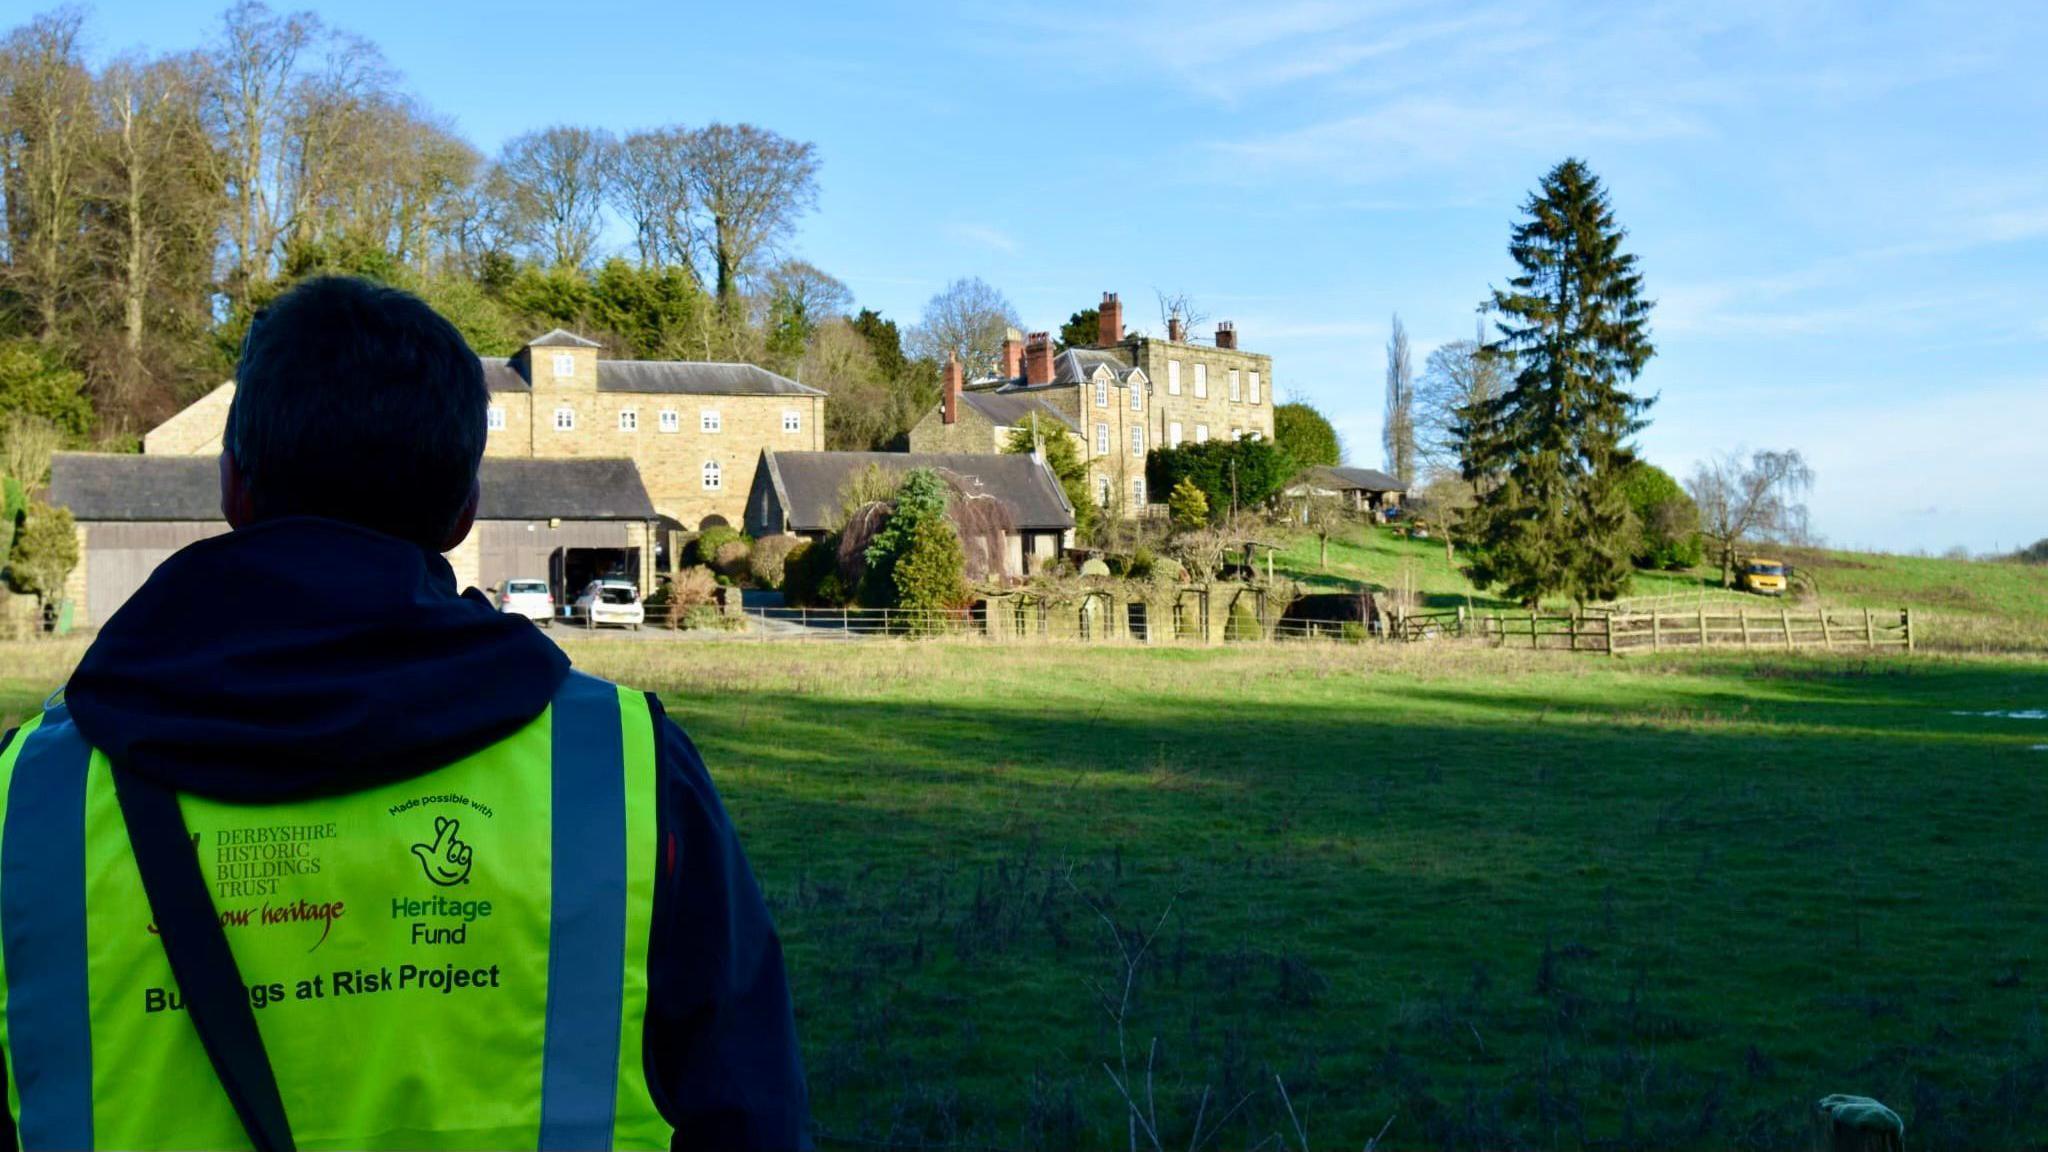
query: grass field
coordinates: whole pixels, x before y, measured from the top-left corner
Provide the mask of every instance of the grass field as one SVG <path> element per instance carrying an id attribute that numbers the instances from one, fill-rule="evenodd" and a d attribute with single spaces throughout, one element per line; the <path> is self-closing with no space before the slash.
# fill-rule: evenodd
<path id="1" fill-rule="evenodd" d="M 1826 603 L 1847 609 L 1915 610 L 1921 642 L 1938 650 L 1966 652 L 2048 652 L 2048 566 L 1803 549 L 1782 550 L 1781 557 L 1804 573 Z M 1314 536 L 1294 536 L 1275 558 L 1275 571 L 1318 589 L 1349 590 L 1364 585 L 1389 589 L 1412 588 L 1427 609 L 1468 605 L 1482 611 L 1515 607 L 1496 595 L 1475 589 L 1446 555 L 1441 540 L 1411 540 L 1383 529 L 1354 530 L 1330 542 L 1326 566 Z M 1677 597 L 1720 588 L 1718 568 L 1685 572 L 1636 572 L 1629 597 Z M 1775 612 L 1775 603 L 1756 596 L 1758 612 Z"/>
<path id="2" fill-rule="evenodd" d="M 1140 1098 L 1148 1053 L 1162 1145 L 1189 1148 L 1198 1114 L 1211 1149 L 1298 1142 L 1276 1076 L 1314 1147 L 1360 1146 L 1391 1118 L 1390 1147 L 1803 1147 L 1812 1100 L 1830 1091 L 1873 1093 L 1903 1112 L 1913 1147 L 2018 1147 L 2048 1142 L 2047 892 L 2048 721 L 1983 714 L 2048 709 L 2048 663 L 2028 658 L 1595 658 L 1438 646 L 1185 650 L 878 643 L 797 645 L 581 642 L 570 649 L 585 669 L 659 691 L 705 750 L 785 934 L 817 1116 L 828 1145 L 1103 1147 L 1128 1143 L 1124 1109 L 1105 1067 L 1121 1065 L 1110 1007 L 1125 1003 L 1119 948 L 1160 927 L 1134 978 L 1124 1029 Z M 60 680 L 80 649 L 75 642 L 0 649 L 0 714 L 19 717 Z"/>

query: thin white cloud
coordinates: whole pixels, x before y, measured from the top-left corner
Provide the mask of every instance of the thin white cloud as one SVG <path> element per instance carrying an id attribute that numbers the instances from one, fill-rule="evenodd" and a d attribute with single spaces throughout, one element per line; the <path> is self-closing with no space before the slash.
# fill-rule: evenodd
<path id="1" fill-rule="evenodd" d="M 1019 248 L 1018 242 L 1006 232 L 989 225 L 956 222 L 947 226 L 946 231 L 956 240 L 1005 253 L 1015 253 Z"/>

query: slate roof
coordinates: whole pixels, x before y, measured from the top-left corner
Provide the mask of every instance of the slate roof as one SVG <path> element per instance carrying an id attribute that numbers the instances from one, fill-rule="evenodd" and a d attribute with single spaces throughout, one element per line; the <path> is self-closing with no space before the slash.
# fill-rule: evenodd
<path id="1" fill-rule="evenodd" d="M 89 522 L 180 521 L 217 522 L 221 520 L 217 458 L 210 456 L 163 456 L 61 452 L 52 458 L 49 502 L 69 508 L 76 520 Z M 531 520 L 557 518 L 580 520 L 652 520 L 656 515 L 634 462 L 623 459 L 516 459 L 492 457 L 482 461 L 480 520 Z"/>
<path id="2" fill-rule="evenodd" d="M 792 532 L 828 531 L 841 514 L 841 493 L 847 482 L 871 464 L 895 475 L 926 466 L 951 474 L 968 494 L 990 493 L 1008 505 L 1016 528 L 1029 531 L 1065 530 L 1074 527 L 1074 514 L 1053 474 L 1032 456 L 1019 454 L 938 454 L 875 452 L 779 452 L 768 450 L 763 453 L 763 466 Z"/>
<path id="3" fill-rule="evenodd" d="M 824 392 L 751 364 L 668 361 L 599 360 L 597 366 L 597 389 L 602 392 L 653 394 L 818 396 Z M 494 392 L 531 391 L 531 382 L 513 359 L 480 357 L 488 390 Z"/>
<path id="4" fill-rule="evenodd" d="M 1381 471 L 1367 468 L 1318 466 L 1309 470 L 1311 476 L 1319 485 L 1337 490 L 1357 489 L 1373 492 L 1404 492 L 1408 489 L 1405 483 Z"/>
<path id="5" fill-rule="evenodd" d="M 1063 413 L 1037 396 L 987 392 L 963 392 L 960 400 L 999 427 L 1020 427 L 1028 424 L 1034 411 L 1038 414 L 1041 426 L 1049 428 L 1054 421 L 1071 429 L 1075 426 Z"/>

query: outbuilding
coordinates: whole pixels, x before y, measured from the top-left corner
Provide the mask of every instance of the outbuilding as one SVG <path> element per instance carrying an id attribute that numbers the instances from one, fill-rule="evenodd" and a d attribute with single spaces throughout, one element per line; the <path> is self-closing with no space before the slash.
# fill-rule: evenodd
<path id="1" fill-rule="evenodd" d="M 459 586 L 496 589 L 507 579 L 547 579 L 561 605 L 591 579 L 611 575 L 635 580 L 646 594 L 654 577 L 649 528 L 656 514 L 633 461 L 624 459 L 487 459 L 482 462 L 479 520 L 466 541 L 447 556 Z M 70 509 L 76 525 L 80 559 L 66 586 L 77 625 L 96 625 L 108 619 L 167 557 L 185 546 L 228 530 L 220 511 L 218 463 L 213 457 L 62 453 L 53 457 L 48 502 Z"/>

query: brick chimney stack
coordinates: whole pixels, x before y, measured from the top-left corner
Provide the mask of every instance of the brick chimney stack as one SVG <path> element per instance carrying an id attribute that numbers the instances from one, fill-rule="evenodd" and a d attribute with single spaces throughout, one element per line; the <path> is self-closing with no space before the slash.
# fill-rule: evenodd
<path id="1" fill-rule="evenodd" d="M 957 422 L 958 412 L 963 385 L 963 375 L 962 368 L 956 356 L 950 352 L 944 373 L 944 385 L 942 399 L 942 420 L 945 425 L 952 425 Z"/>
<path id="2" fill-rule="evenodd" d="M 1002 376 L 1008 380 L 1014 380 L 1023 374 L 1023 342 L 1022 335 L 1016 328 L 1008 328 L 1002 346 Z"/>
<path id="3" fill-rule="evenodd" d="M 1120 301 L 1116 293 L 1104 292 L 1099 308 L 1099 324 L 1097 345 L 1105 347 L 1120 344 L 1123 339 L 1123 321 Z"/>
<path id="4" fill-rule="evenodd" d="M 1186 335 L 1182 318 L 1175 314 L 1167 319 L 1167 340 L 1172 343 L 1184 343 Z"/>
<path id="5" fill-rule="evenodd" d="M 1053 375 L 1053 352 L 1050 334 L 1044 331 L 1030 333 L 1026 338 L 1024 353 L 1025 382 L 1030 385 L 1042 385 L 1051 383 Z"/>
<path id="6" fill-rule="evenodd" d="M 1234 350 L 1238 348 L 1237 334 L 1232 321 L 1219 321 L 1215 328 L 1214 341 L 1217 348 L 1221 349 Z"/>

